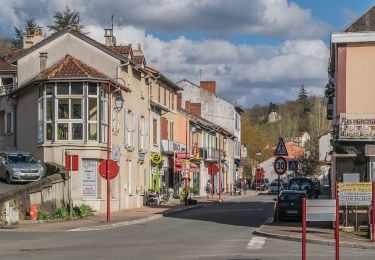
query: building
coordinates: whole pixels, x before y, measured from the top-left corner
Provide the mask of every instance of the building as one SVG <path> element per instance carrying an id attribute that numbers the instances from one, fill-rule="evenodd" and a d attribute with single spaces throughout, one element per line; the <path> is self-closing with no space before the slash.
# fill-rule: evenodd
<path id="1" fill-rule="evenodd" d="M 272 111 L 274 112 L 269 113 L 268 118 L 268 123 L 273 123 L 281 120 L 281 115 L 277 114 L 279 113 Z"/>
<path id="2" fill-rule="evenodd" d="M 331 183 L 342 182 L 346 174 L 356 175 L 360 181 L 372 181 L 374 178 L 375 146 L 375 108 L 374 104 L 375 94 L 373 90 L 373 84 L 375 77 L 373 71 L 375 67 L 375 6 L 372 6 L 369 10 L 362 15 L 342 31 L 331 35 L 330 57 L 328 70 L 329 82 L 326 89 L 326 95 L 328 99 L 327 118 L 332 119 L 333 137 L 332 172 Z"/>
<path id="3" fill-rule="evenodd" d="M 241 154 L 241 115 L 245 112 L 240 106 L 231 103 L 221 98 L 216 95 L 216 81 L 201 81 L 199 86 L 186 79 L 182 79 L 176 84 L 184 90 L 180 91 L 178 97 L 181 103 L 181 107 L 186 110 L 193 111 L 202 118 L 219 126 L 223 126 L 224 129 L 234 137 L 233 158 L 233 163 L 230 159 L 229 166 L 230 176 L 238 176 L 238 171 L 240 166 Z"/>
<path id="4" fill-rule="evenodd" d="M 41 31 L 25 33 L 25 48 L 3 57 L 1 72 L 2 95 L 0 99 L 0 111 L 4 116 L 0 118 L 0 125 L 4 126 L 4 132 L 0 133 L 3 149 L 25 150 L 33 153 L 40 160 L 65 165 L 64 157 L 68 153 L 79 157 L 79 170 L 72 174 L 72 199 L 74 205 L 88 204 L 98 211 L 106 210 L 106 180 L 102 179 L 98 173 L 98 165 L 107 155 L 108 132 L 111 139 L 111 157 L 118 161 L 120 169 L 118 177 L 111 181 L 111 210 L 142 207 L 144 192 L 149 185 L 150 154 L 148 129 L 150 112 L 149 101 L 149 84 L 151 77 L 144 67 L 144 59 L 137 53 L 133 54 L 131 46 L 113 46 L 111 29 L 105 31 L 106 45 L 99 43 L 73 28 L 69 27 L 54 33 L 43 40 Z M 108 115 L 112 116 L 110 121 Z"/>

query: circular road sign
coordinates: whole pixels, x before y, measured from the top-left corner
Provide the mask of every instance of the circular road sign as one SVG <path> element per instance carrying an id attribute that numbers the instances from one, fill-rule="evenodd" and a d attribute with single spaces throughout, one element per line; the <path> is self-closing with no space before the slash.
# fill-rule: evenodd
<path id="1" fill-rule="evenodd" d="M 276 174 L 281 175 L 285 174 L 287 170 L 287 162 L 285 158 L 281 157 L 277 157 L 275 160 L 274 165 L 274 169 L 276 173 Z"/>
<path id="2" fill-rule="evenodd" d="M 119 171 L 119 167 L 116 161 L 112 160 L 103 160 L 100 164 L 99 167 L 99 172 L 102 178 L 107 179 L 107 161 L 108 161 L 108 166 L 109 176 L 110 180 L 115 179 L 113 178 L 117 177 Z"/>

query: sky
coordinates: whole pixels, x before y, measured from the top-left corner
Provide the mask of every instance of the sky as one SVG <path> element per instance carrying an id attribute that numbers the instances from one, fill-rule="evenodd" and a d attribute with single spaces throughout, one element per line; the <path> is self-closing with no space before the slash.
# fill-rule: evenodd
<path id="1" fill-rule="evenodd" d="M 51 24 L 54 12 L 61 10 L 68 6 L 81 12 L 83 31 L 96 40 L 104 44 L 104 28 L 109 28 L 111 15 L 114 15 L 116 25 L 114 31 L 118 44 L 141 44 L 145 55 L 147 65 L 157 69 L 174 81 L 185 78 L 198 84 L 200 80 L 215 80 L 217 84 L 217 95 L 229 101 L 236 102 L 246 108 L 259 104 L 264 105 L 272 102 L 280 103 L 297 98 L 299 87 L 303 84 L 310 95 L 323 95 L 327 77 L 330 34 L 342 30 L 375 3 L 369 0 L 230 0 L 74 0 L 0 0 L 0 37 L 14 37 L 13 26 L 22 27 L 26 19 L 35 18 L 48 35 L 47 25 Z"/>

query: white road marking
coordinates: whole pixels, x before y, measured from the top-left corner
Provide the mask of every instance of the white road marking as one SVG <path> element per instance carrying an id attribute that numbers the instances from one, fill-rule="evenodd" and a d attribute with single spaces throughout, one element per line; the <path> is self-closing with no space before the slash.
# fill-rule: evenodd
<path id="1" fill-rule="evenodd" d="M 273 217 L 269 217 L 263 224 L 264 226 L 264 224 L 268 224 L 273 222 Z"/>
<path id="2" fill-rule="evenodd" d="M 252 250 L 261 249 L 262 249 L 266 241 L 266 238 L 264 237 L 260 237 L 256 236 L 251 239 L 246 247 L 246 249 Z"/>

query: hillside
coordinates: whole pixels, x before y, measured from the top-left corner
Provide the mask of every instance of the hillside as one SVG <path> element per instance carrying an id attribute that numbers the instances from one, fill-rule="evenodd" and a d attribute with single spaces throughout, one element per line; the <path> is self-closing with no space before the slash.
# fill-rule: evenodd
<path id="1" fill-rule="evenodd" d="M 272 147 L 278 142 L 278 138 L 282 137 L 287 141 L 299 136 L 304 132 L 308 132 L 311 137 L 310 145 L 312 150 L 317 150 L 318 144 L 318 138 L 329 131 L 330 127 L 330 121 L 326 120 L 326 100 L 322 97 L 309 97 L 302 86 L 297 100 L 279 104 L 270 103 L 268 106 L 256 106 L 246 112 L 242 117 L 242 144 L 247 145 L 249 160 L 254 159 L 257 150 L 261 151 L 260 161 L 262 161 L 273 155 Z M 268 122 L 268 116 L 272 112 L 276 112 L 281 116 L 281 120 L 271 123 Z"/>

